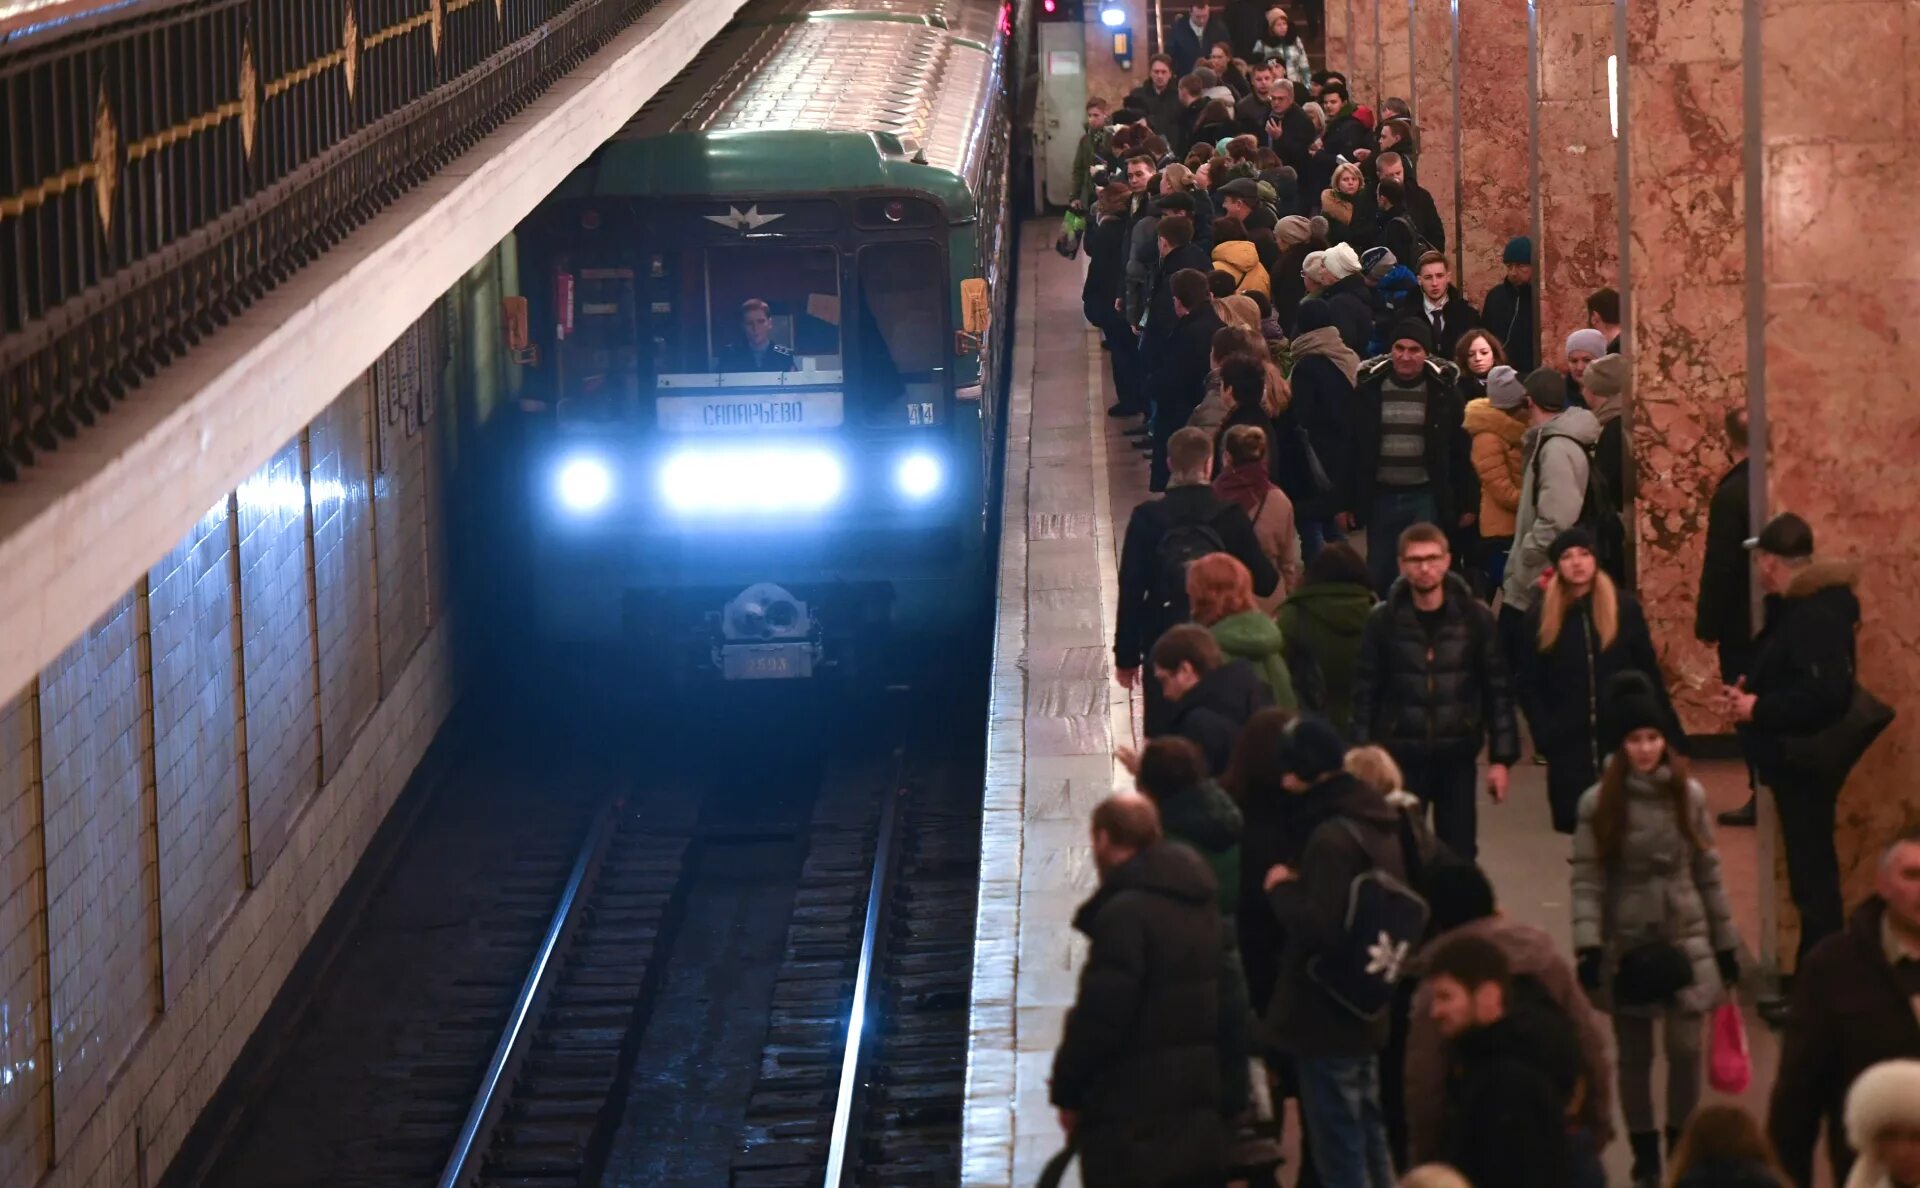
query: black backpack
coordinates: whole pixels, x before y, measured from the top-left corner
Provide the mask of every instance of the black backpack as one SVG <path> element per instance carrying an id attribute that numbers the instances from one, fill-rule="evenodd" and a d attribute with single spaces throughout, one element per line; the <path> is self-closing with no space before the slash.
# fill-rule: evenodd
<path id="1" fill-rule="evenodd" d="M 1602 569 L 1617 580 L 1622 580 L 1625 570 L 1626 550 L 1625 527 L 1610 486 L 1597 463 L 1594 449 L 1569 438 L 1565 438 L 1583 450 L 1589 464 L 1581 510 L 1575 524 L 1591 532 L 1596 542 L 1596 560 Z M 1535 448 L 1532 464 L 1533 506 L 1537 510 L 1541 487 L 1541 468 L 1547 439 L 1543 438 Z"/>
<path id="2" fill-rule="evenodd" d="M 1396 216 L 1393 221 L 1403 223 L 1407 228 L 1413 248 L 1413 259 L 1397 261 L 1412 270 L 1416 270 L 1418 260 L 1426 253 L 1439 250 L 1422 233 L 1417 223 L 1407 213 Z"/>
<path id="3" fill-rule="evenodd" d="M 1227 551 L 1223 539 L 1209 520 L 1176 520 L 1164 531 L 1154 549 L 1154 576 L 1150 594 L 1164 622 L 1185 622 L 1191 617 L 1186 588 L 1187 569 L 1195 561 L 1208 554 Z"/>
<path id="4" fill-rule="evenodd" d="M 1401 848 L 1405 880 L 1372 863 L 1351 881 L 1341 939 L 1309 959 L 1307 974 L 1339 1005 L 1361 1020 L 1371 1022 L 1382 1018 L 1394 1003 L 1396 990 L 1424 938 L 1431 909 L 1418 889 L 1426 863 L 1418 840 L 1419 828 L 1410 812 L 1402 809 L 1395 844 Z M 1357 823 L 1342 816 L 1320 827 L 1341 828 L 1364 853 L 1371 853 Z"/>

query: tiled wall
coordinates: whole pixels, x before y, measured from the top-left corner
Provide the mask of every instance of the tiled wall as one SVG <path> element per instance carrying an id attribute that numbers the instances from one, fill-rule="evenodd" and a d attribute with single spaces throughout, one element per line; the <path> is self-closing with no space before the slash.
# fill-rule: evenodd
<path id="1" fill-rule="evenodd" d="M 133 1185 L 158 1176 L 257 1024 L 453 704 L 451 647 L 437 612 L 446 598 L 443 504 L 431 487 L 448 479 L 451 453 L 438 442 L 446 416 L 436 416 L 442 337 L 429 326 L 410 333 L 384 395 L 376 458 L 375 374 L 356 384 L 221 503 L 29 687 L 0 702 L 0 1119 L 0 1185 Z"/>

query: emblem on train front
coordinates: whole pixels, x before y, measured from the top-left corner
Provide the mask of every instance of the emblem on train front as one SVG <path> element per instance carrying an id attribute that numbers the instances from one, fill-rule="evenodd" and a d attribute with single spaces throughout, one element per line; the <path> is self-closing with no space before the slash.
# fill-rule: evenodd
<path id="1" fill-rule="evenodd" d="M 703 216 L 708 220 L 724 227 L 731 227 L 739 231 L 755 230 L 786 216 L 782 213 L 763 214 L 759 212 L 756 204 L 744 212 L 730 205 L 727 214 Z"/>

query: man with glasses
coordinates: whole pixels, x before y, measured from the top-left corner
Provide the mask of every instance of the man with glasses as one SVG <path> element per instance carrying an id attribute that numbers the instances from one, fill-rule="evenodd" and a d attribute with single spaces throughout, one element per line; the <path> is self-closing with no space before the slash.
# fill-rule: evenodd
<path id="1" fill-rule="evenodd" d="M 1354 675 L 1352 739 L 1356 745 L 1377 744 L 1386 747 L 1402 768 L 1407 788 L 1432 808 L 1435 834 L 1457 855 L 1470 861 L 1477 855 L 1477 758 L 1484 741 L 1489 749 L 1488 792 L 1497 804 L 1506 800 L 1509 767 L 1519 755 L 1519 740 L 1509 679 L 1491 612 L 1475 598 L 1465 581 L 1450 572 L 1452 559 L 1446 533 L 1433 523 L 1416 523 L 1400 534 L 1398 548 L 1399 577 L 1384 602 L 1374 608 L 1364 630 Z"/>

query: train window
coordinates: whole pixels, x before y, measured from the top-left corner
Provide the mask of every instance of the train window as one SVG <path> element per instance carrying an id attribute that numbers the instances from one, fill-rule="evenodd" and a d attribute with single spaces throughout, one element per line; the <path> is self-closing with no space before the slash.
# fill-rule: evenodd
<path id="1" fill-rule="evenodd" d="M 947 273 L 938 245 L 925 241 L 867 245 L 858 256 L 859 383 L 868 419 L 877 424 L 932 424 L 945 419 Z"/>
<path id="2" fill-rule="evenodd" d="M 788 373 L 789 383 L 815 377 L 823 384 L 841 381 L 839 261 L 832 248 L 757 244 L 707 248 L 700 272 L 674 287 L 683 295 L 704 279 L 705 299 L 701 304 L 684 301 L 680 316 L 674 319 L 680 341 L 670 345 L 659 371 L 665 373 Z"/>

